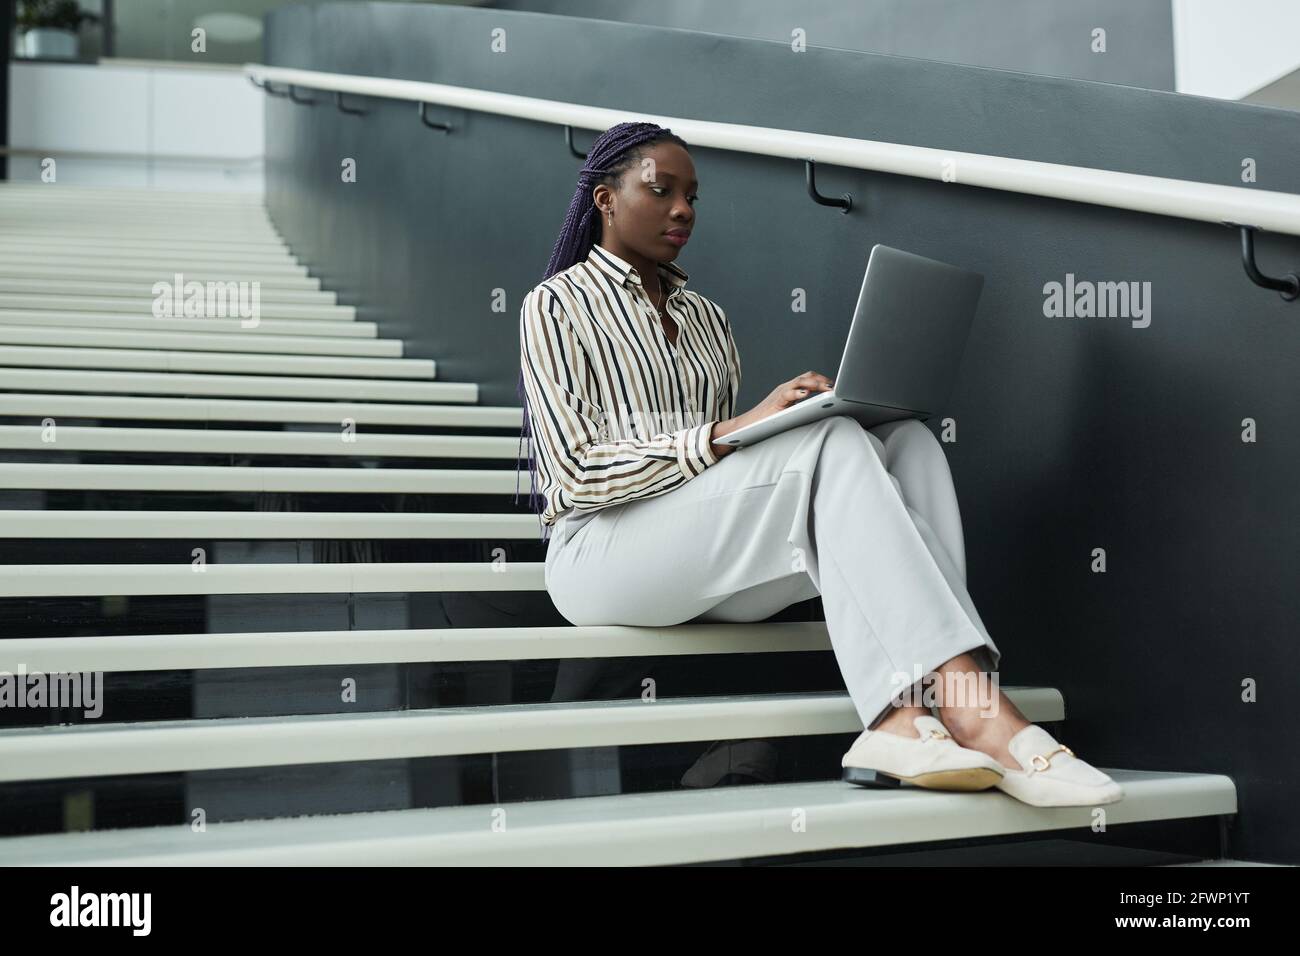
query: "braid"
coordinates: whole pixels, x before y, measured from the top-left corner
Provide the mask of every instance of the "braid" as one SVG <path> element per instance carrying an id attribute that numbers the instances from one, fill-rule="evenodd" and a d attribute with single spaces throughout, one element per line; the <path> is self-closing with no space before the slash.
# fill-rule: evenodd
<path id="1" fill-rule="evenodd" d="M 621 123 L 607 130 L 594 142 L 578 175 L 578 182 L 542 281 L 586 259 L 592 247 L 603 234 L 602 224 L 594 201 L 593 188 L 602 183 L 616 189 L 623 173 L 642 158 L 639 147 L 665 141 L 674 142 L 686 149 L 687 144 L 668 129 L 651 123 Z M 520 453 L 517 462 L 515 503 L 519 500 L 518 462 L 522 460 L 523 437 L 531 435 L 531 415 L 521 367 L 517 391 L 524 412 L 520 438 Z M 535 452 L 530 441 L 529 458 L 530 485 L 529 506 L 540 515 L 544 504 L 538 501 Z M 549 540 L 549 526 L 542 528 L 543 541 Z"/>

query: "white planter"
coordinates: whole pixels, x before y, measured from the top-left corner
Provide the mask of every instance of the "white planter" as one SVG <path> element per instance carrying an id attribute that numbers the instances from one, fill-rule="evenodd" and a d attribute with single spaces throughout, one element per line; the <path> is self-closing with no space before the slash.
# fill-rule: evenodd
<path id="1" fill-rule="evenodd" d="M 22 37 L 22 54 L 29 57 L 77 58 L 78 53 L 78 37 L 75 32 L 61 29 L 34 28 L 26 31 Z"/>

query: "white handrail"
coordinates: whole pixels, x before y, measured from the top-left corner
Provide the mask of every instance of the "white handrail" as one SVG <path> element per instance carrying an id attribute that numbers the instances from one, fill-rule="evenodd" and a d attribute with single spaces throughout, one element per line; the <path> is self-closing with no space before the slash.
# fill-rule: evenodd
<path id="1" fill-rule="evenodd" d="M 692 145 L 788 158 L 936 180 L 1220 224 L 1243 224 L 1274 232 L 1300 236 L 1300 195 L 1066 165 L 783 129 L 752 126 L 617 110 L 435 83 L 245 64 L 245 72 L 254 79 L 306 88 L 427 103 L 599 131 L 626 121 L 651 122 L 668 127 Z"/>

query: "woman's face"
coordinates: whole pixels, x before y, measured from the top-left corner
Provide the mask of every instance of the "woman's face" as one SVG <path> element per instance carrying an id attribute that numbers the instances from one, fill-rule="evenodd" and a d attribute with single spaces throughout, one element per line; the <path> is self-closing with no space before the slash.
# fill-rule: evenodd
<path id="1" fill-rule="evenodd" d="M 642 149 L 643 158 L 622 173 L 617 192 L 602 183 L 593 189 L 593 198 L 601 214 L 602 243 L 631 251 L 651 261 L 662 262 L 673 261 L 684 246 L 694 225 L 694 205 L 698 184 L 693 163 L 688 152 L 677 143 L 663 142 Z M 611 226 L 609 214 L 613 213 Z"/>

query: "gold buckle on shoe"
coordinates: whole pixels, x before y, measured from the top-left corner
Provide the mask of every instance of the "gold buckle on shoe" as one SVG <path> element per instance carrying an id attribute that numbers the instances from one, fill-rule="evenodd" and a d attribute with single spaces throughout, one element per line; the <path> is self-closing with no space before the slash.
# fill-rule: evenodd
<path id="1" fill-rule="evenodd" d="M 1038 754 L 1032 756 L 1031 763 L 1036 771 L 1044 771 L 1049 768 L 1051 757 L 1060 752 L 1065 752 L 1071 756 L 1075 756 L 1074 752 L 1065 745 L 1061 745 L 1055 750 L 1046 755 Z M 1037 764 L 1041 759 L 1042 765 Z"/>

